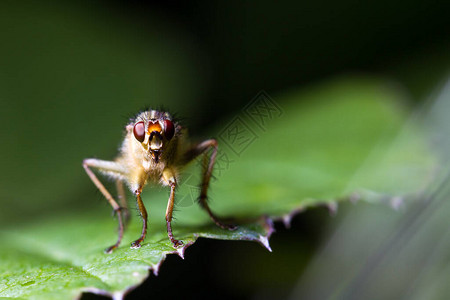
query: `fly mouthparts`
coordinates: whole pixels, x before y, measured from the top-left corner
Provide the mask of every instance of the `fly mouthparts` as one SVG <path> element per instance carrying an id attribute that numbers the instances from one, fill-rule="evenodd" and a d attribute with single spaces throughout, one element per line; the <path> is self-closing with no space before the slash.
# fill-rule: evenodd
<path id="1" fill-rule="evenodd" d="M 159 161 L 159 159 L 161 152 L 157 150 L 153 150 L 152 149 L 151 154 L 156 163 L 160 162 Z"/>

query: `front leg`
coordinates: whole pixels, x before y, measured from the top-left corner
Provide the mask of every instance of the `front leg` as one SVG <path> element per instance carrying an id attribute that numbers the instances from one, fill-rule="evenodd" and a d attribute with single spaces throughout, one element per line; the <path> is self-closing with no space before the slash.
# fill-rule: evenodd
<path id="1" fill-rule="evenodd" d="M 142 186 L 135 191 L 136 197 L 137 202 L 143 222 L 143 226 L 140 238 L 135 241 L 131 244 L 131 248 L 140 248 L 142 243 L 145 238 L 147 230 L 147 226 L 148 218 L 147 212 L 143 202 L 141 198 Z"/>
<path id="2" fill-rule="evenodd" d="M 171 169 L 166 169 L 163 173 L 163 181 L 164 181 L 169 184 L 169 185 L 171 189 L 167 207 L 166 212 L 166 221 L 168 236 L 174 247 L 175 248 L 179 247 L 179 246 L 183 245 L 183 242 L 175 239 L 173 236 L 171 224 L 172 219 L 173 215 L 174 202 L 175 198 L 175 194 L 176 182 L 175 175 Z"/>
<path id="3" fill-rule="evenodd" d="M 171 189 L 167 208 L 166 213 L 166 221 L 168 236 L 174 247 L 176 248 L 184 244 L 182 243 L 184 242 L 174 239 L 171 226 L 172 217 L 174 204 L 174 198 L 176 183 L 172 183 L 171 185 Z"/>

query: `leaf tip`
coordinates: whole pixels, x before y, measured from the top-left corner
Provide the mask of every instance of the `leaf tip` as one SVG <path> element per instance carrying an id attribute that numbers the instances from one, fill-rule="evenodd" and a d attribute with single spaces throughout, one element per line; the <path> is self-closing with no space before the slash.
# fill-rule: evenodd
<path id="1" fill-rule="evenodd" d="M 270 246 L 269 241 L 267 236 L 260 236 L 258 242 L 259 240 L 259 243 L 265 247 L 269 252 L 272 252 L 272 250 Z"/>
<path id="2" fill-rule="evenodd" d="M 187 246 L 183 245 L 182 247 L 176 249 L 176 252 L 178 255 L 179 256 L 184 260 L 185 248 Z"/>
<path id="3" fill-rule="evenodd" d="M 289 229 L 291 226 L 292 216 L 291 214 L 287 214 L 282 217 L 282 221 L 285 227 L 285 228 Z"/>
<path id="4" fill-rule="evenodd" d="M 338 203 L 334 201 L 333 202 L 329 202 L 327 205 L 328 209 L 330 213 L 330 215 L 335 216 L 337 214 L 338 208 Z"/>
<path id="5" fill-rule="evenodd" d="M 160 267 L 163 261 L 163 259 L 162 259 L 157 263 L 152 265 L 151 268 L 152 271 L 155 276 L 158 276 Z"/>
<path id="6" fill-rule="evenodd" d="M 124 298 L 124 293 L 120 292 L 116 292 L 112 294 L 112 299 L 115 300 L 123 300 Z"/>
<path id="7" fill-rule="evenodd" d="M 185 252 L 186 248 L 192 245 L 195 241 L 191 241 L 189 242 L 184 244 L 180 247 L 176 248 L 173 252 L 170 252 L 170 254 L 176 254 L 183 259 L 184 259 Z"/>
<path id="8" fill-rule="evenodd" d="M 291 223 L 293 218 L 298 214 L 304 211 L 305 209 L 303 206 L 301 207 L 299 207 L 286 214 L 282 216 L 281 220 L 286 228 L 289 229 L 291 228 Z"/>

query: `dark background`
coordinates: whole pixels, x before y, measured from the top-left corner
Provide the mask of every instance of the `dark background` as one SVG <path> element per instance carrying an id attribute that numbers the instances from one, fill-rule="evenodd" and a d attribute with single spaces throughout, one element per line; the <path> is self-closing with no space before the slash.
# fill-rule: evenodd
<path id="1" fill-rule="evenodd" d="M 445 79 L 450 69 L 450 26 L 448 5 L 443 1 L 343 1 L 221 1 L 174 1 L 158 2 L 136 1 L 96 1 L 72 3 L 68 1 L 13 2 L 5 1 L 0 5 L 1 26 L 0 91 L 3 176 L 0 184 L 4 193 L 0 215 L 4 224 L 13 219 L 30 219 L 69 207 L 82 210 L 99 203 L 80 205 L 78 199 L 91 196 L 93 190 L 80 165 L 82 158 L 95 154 L 99 157 L 113 156 L 120 139 L 120 129 L 127 115 L 146 105 L 164 105 L 184 116 L 194 135 L 201 136 L 215 119 L 240 110 L 262 89 L 272 96 L 290 89 L 303 87 L 344 74 L 358 74 L 384 78 L 404 89 L 413 105 L 420 103 Z M 303 268 L 321 240 L 322 227 L 331 217 L 326 209 L 318 208 L 296 217 L 289 231 L 277 223 L 277 231 L 271 239 L 273 254 L 254 243 L 200 240 L 186 252 L 185 261 L 171 255 L 163 265 L 158 277 L 151 276 L 142 286 L 129 294 L 129 299 L 200 297 L 204 298 L 265 299 L 286 297 L 300 276 Z M 37 200 L 20 205 L 20 196 Z M 108 123 L 108 131 L 104 130 L 106 123 L 118 115 L 118 123 Z M 42 173 L 50 174 L 48 179 L 38 181 Z M 45 198 L 48 204 L 39 206 L 39 199 Z M 70 197 L 66 191 L 69 187 L 74 190 Z M 71 178 L 66 181 L 58 181 L 60 177 Z M 85 294 L 86 299 L 98 297 Z M 64 194 L 65 202 L 58 201 Z"/>
<path id="2" fill-rule="evenodd" d="M 412 100 L 421 101 L 437 81 L 448 71 L 449 61 L 448 56 L 450 27 L 448 18 L 449 10 L 444 1 L 412 1 L 407 3 L 388 1 L 327 1 L 323 2 L 309 1 L 283 1 L 275 4 L 270 1 L 228 1 L 224 2 L 210 1 L 170 1 L 162 3 L 157 2 L 135 1 L 119 2 L 115 4 L 126 14 L 131 14 L 143 23 L 149 14 L 155 13 L 168 22 L 181 27 L 201 50 L 197 55 L 207 63 L 209 84 L 204 87 L 204 97 L 197 100 L 202 102 L 202 108 L 208 112 L 211 120 L 203 119 L 205 125 L 219 114 L 225 114 L 239 109 L 262 88 L 270 94 L 291 88 L 309 84 L 337 74 L 357 72 L 380 75 L 401 83 L 412 95 Z"/>

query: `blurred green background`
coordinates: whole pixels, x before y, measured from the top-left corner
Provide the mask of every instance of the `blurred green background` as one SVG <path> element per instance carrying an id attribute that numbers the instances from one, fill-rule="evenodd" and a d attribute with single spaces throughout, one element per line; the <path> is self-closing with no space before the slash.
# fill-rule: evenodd
<path id="1" fill-rule="evenodd" d="M 450 69 L 450 25 L 448 10 L 440 1 L 412 1 L 405 3 L 382 0 L 365 2 L 351 1 L 300 2 L 240 1 L 215 2 L 185 1 L 157 2 L 133 1 L 19 1 L 0 1 L 0 135 L 2 143 L 0 150 L 0 226 L 6 227 L 25 222 L 35 222 L 63 211 L 82 211 L 102 207 L 108 213 L 108 205 L 96 191 L 81 167 L 82 159 L 88 157 L 113 158 L 121 139 L 123 126 L 131 115 L 145 106 L 164 106 L 182 116 L 193 136 L 206 137 L 216 121 L 237 114 L 259 91 L 264 90 L 274 98 L 288 90 L 304 87 L 344 74 L 377 76 L 390 81 L 409 96 L 411 106 L 416 106 L 430 97 L 430 93 L 444 81 Z M 172 282 L 193 295 L 209 295 L 218 289 L 224 297 L 261 299 L 288 295 L 309 258 L 319 244 L 323 231 L 322 224 L 328 222 L 330 216 L 326 210 L 317 209 L 298 216 L 289 232 L 277 225 L 278 232 L 272 239 L 272 255 L 253 244 L 203 240 L 188 250 L 185 262 L 175 257 L 167 259 L 158 278 L 152 278 L 130 295 L 130 299 L 148 295 L 164 295 Z"/>

